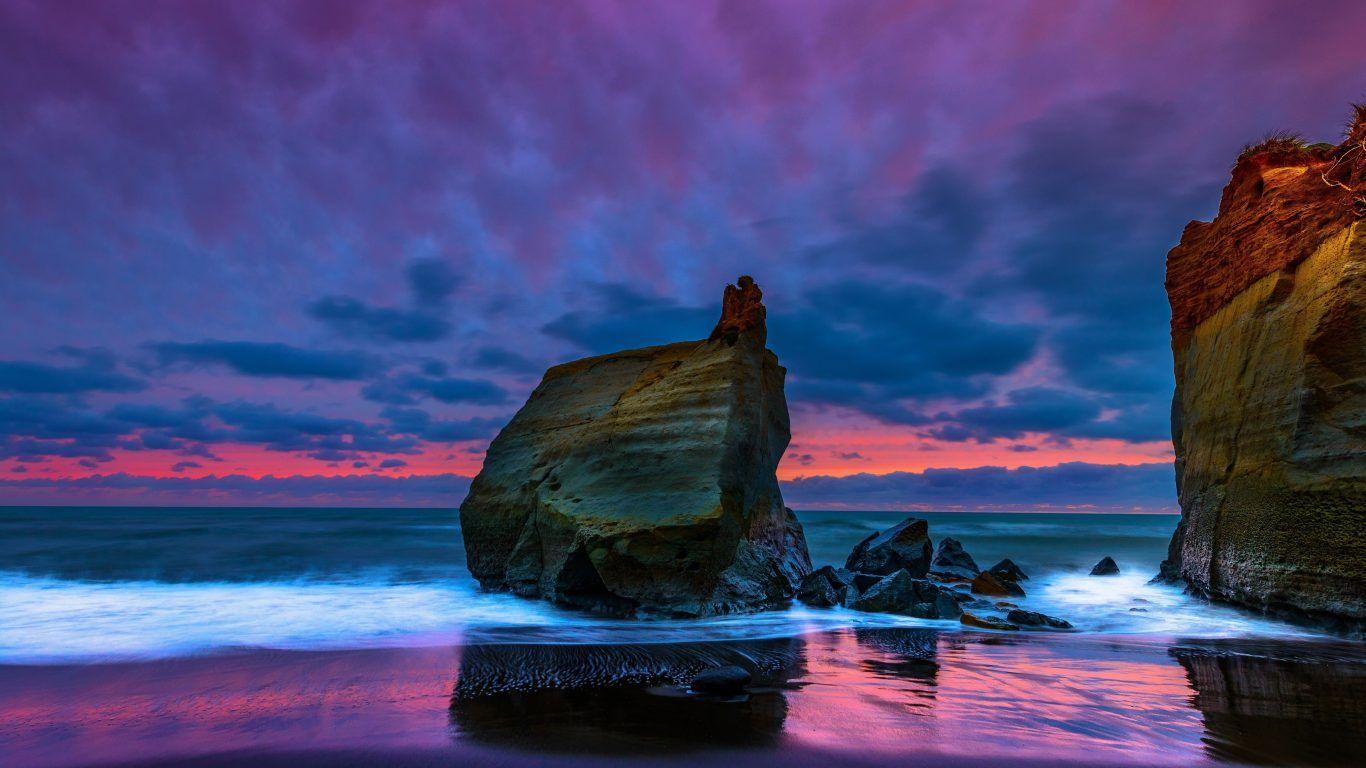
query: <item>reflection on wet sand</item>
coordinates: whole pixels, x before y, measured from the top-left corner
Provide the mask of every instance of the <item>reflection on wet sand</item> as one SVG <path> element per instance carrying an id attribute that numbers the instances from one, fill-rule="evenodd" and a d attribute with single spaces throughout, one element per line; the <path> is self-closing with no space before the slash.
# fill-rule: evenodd
<path id="1" fill-rule="evenodd" d="M 1366 765 L 1366 645 L 1316 640 L 1179 642 L 1151 637 L 981 633 L 920 629 L 861 629 L 821 632 L 785 640 L 625 645 L 482 644 L 459 648 L 316 652 L 255 651 L 211 657 L 82 666 L 0 666 L 0 753 L 4 766 L 153 765 L 193 758 L 243 764 L 292 751 L 291 763 L 313 764 L 323 755 L 364 751 L 352 764 L 533 764 L 634 763 L 637 754 L 657 763 L 691 765 L 720 760 L 720 750 L 744 750 L 752 764 L 994 764 L 1190 765 L 1210 760 L 1265 764 Z M 705 667 L 742 665 L 756 677 L 749 693 L 729 699 L 691 695 L 686 684 Z"/>
<path id="2" fill-rule="evenodd" d="M 1251 764 L 1290 764 L 1311 766 L 1366 765 L 1366 653 L 1360 644 L 1215 641 L 1174 647 L 1171 654 L 1180 661 L 1195 692 L 1193 703 L 1204 716 L 1206 750 L 1212 758 Z"/>
<path id="3" fill-rule="evenodd" d="M 712 747 L 764 746 L 773 744 L 783 730 L 787 707 L 782 686 L 801 671 L 801 640 L 794 639 L 749 642 L 614 646 L 562 646 L 490 645 L 467 648 L 461 660 L 459 676 L 451 697 L 451 721 L 461 735 L 483 743 L 534 751 L 608 754 L 668 753 Z M 726 699 L 690 694 L 687 683 L 705 668 L 727 665 L 738 665 L 750 671 L 755 680 L 748 693 Z"/>

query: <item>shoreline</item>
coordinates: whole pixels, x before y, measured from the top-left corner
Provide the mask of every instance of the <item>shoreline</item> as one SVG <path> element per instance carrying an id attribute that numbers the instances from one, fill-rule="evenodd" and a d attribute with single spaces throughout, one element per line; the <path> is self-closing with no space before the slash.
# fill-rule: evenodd
<path id="1" fill-rule="evenodd" d="M 946 765 L 1029 764 L 1021 754 L 1041 765 L 1183 765 L 1205 759 L 1335 765 L 1366 759 L 1366 647 L 1330 638 L 1199 640 L 1157 636 L 1006 634 L 918 629 L 843 629 L 770 640 L 568 646 L 524 644 L 334 650 L 247 650 L 163 659 L 92 664 L 0 665 L 0 751 L 11 756 L 6 765 L 42 768 L 130 765 L 362 765 L 432 765 L 464 760 L 495 765 L 571 765 L 620 761 L 676 765 L 709 762 L 734 752 L 751 764 L 861 765 L 919 756 Z M 755 671 L 755 684 L 744 700 L 705 700 L 686 692 L 686 682 L 698 669 L 737 662 Z"/>

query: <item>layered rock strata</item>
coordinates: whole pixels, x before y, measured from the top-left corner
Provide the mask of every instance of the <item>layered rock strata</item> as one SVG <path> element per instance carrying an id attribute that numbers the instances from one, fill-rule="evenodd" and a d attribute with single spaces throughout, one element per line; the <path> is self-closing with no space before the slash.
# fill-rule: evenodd
<path id="1" fill-rule="evenodd" d="M 459 512 L 469 568 L 483 586 L 611 614 L 656 613 L 695 616 L 754 610 L 789 599 L 810 565 L 802 529 L 783 501 L 774 472 L 791 436 L 784 392 L 785 370 L 766 345 L 765 311 L 759 286 L 744 276 L 726 289 L 722 316 L 709 339 L 613 353 L 551 367 L 523 407 L 494 440 Z"/>
<path id="2" fill-rule="evenodd" d="M 1181 516 L 1162 573 L 1210 597 L 1267 611 L 1325 620 L 1359 630 L 1366 613 L 1366 315 L 1366 109 L 1358 108 L 1346 140 L 1341 145 L 1304 145 L 1289 139 L 1272 140 L 1250 149 L 1237 161 L 1213 222 L 1192 222 L 1166 260 L 1176 384 L 1172 421 Z"/>

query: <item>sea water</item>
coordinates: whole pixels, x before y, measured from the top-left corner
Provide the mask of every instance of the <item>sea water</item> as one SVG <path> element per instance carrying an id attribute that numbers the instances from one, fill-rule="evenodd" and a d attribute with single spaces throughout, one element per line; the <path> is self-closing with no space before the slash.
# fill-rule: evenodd
<path id="1" fill-rule="evenodd" d="M 771 638 L 845 627 L 956 627 L 949 622 L 799 606 L 759 614 L 694 620 L 615 621 L 561 609 L 542 602 L 482 591 L 467 572 L 456 511 L 444 509 L 151 508 L 10 508 L 0 508 L 0 664 L 174 656 L 244 647 L 323 648 L 442 645 L 467 642 L 636 643 Z M 983 569 L 1008 556 L 1030 575 L 1020 606 L 1068 619 L 1083 633 L 1212 637 L 1299 636 L 1309 631 L 1183 594 L 1178 587 L 1151 584 L 1177 519 L 1174 515 L 975 513 L 917 513 L 930 521 L 931 537 L 957 537 Z M 840 564 L 857 541 L 906 517 L 905 512 L 799 512 L 815 565 Z M 1090 577 L 1089 569 L 1106 554 L 1119 562 L 1120 576 Z"/>

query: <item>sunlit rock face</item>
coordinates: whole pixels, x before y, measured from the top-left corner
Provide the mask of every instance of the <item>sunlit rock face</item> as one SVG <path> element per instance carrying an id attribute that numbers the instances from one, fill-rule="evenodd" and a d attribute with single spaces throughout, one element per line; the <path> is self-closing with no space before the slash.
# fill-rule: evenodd
<path id="1" fill-rule="evenodd" d="M 551 367 L 525 405 L 495 439 L 460 511 L 469 568 L 483 586 L 611 614 L 659 613 L 694 616 L 753 610 L 789 599 L 810 566 L 804 535 L 794 516 L 784 505 L 774 471 L 791 437 L 783 385 L 786 372 L 766 345 L 765 312 L 759 287 L 748 277 L 726 288 L 723 314 L 710 339 L 625 351 Z"/>
<path id="2" fill-rule="evenodd" d="M 1324 619 L 1359 629 L 1366 616 L 1366 340 L 1366 123 L 1360 110 L 1348 140 L 1336 147 L 1273 141 L 1240 157 L 1213 223 L 1192 222 L 1167 258 L 1167 288 L 1173 311 L 1172 338 L 1177 386 L 1173 407 L 1173 434 L 1182 517 L 1162 571 L 1210 596 L 1254 608 Z"/>

